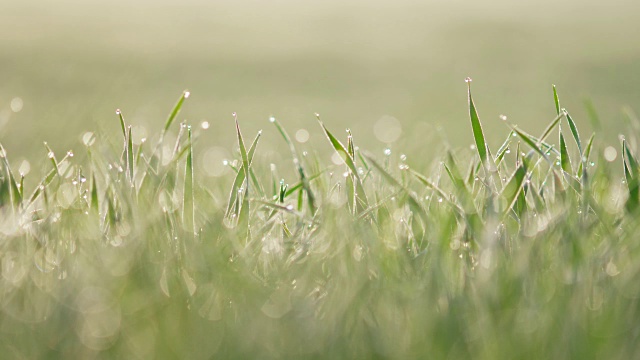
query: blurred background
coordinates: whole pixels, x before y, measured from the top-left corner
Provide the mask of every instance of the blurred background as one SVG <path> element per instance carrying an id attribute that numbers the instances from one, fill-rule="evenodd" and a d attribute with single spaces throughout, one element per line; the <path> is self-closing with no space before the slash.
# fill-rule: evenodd
<path id="1" fill-rule="evenodd" d="M 639 20 L 640 2 L 617 0 L 607 2 L 588 0 L 490 1 L 432 0 L 304 1 L 282 0 L 258 1 L 151 0 L 139 1 L 22 0 L 0 2 L 0 139 L 14 163 L 26 159 L 44 164 L 46 151 L 41 143 L 47 140 L 57 152 L 81 148 L 80 136 L 88 130 L 119 140 L 120 132 L 115 109 L 120 108 L 139 139 L 158 132 L 182 90 L 189 89 L 192 95 L 179 118 L 194 124 L 209 123 L 199 140 L 200 161 L 216 163 L 230 154 L 235 140 L 231 114 L 236 111 L 248 137 L 263 128 L 262 150 L 277 152 L 286 148 L 267 118 L 275 115 L 303 147 L 327 146 L 313 115 L 318 111 L 327 125 L 341 136 L 350 127 L 359 146 L 380 153 L 388 146 L 413 155 L 413 163 L 434 153 L 432 144 L 468 147 L 472 143 L 464 77 L 473 77 L 474 97 L 490 143 L 497 147 L 508 131 L 498 117 L 503 114 L 529 132 L 538 133 L 555 115 L 550 85 L 557 84 L 561 102 L 573 115 L 586 139 L 591 131 L 584 102 L 591 99 L 605 126 L 601 138 L 615 145 L 618 133 L 623 131 L 623 106 L 638 109 L 640 70 Z M 208 175 L 216 176 L 222 172 L 214 169 Z"/>

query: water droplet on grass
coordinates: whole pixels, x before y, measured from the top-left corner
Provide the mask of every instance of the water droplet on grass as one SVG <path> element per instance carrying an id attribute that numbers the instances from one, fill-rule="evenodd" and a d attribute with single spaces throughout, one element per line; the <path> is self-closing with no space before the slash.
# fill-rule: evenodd
<path id="1" fill-rule="evenodd" d="M 121 110 L 120 109 L 116 109 L 115 112 L 118 116 L 119 115 L 121 114 Z"/>
<path id="2" fill-rule="evenodd" d="M 47 155 L 49 159 L 53 159 L 55 155 L 51 150 Z"/>
<path id="3" fill-rule="evenodd" d="M 466 77 L 465 80 L 466 83 L 471 83 L 473 81 L 472 78 L 468 77 Z"/>
<path id="4" fill-rule="evenodd" d="M 190 97 L 190 93 L 189 91 L 185 91 L 184 94 L 184 98 L 186 99 Z"/>
<path id="5" fill-rule="evenodd" d="M 509 120 L 508 119 L 506 115 L 501 114 L 500 117 L 499 115 L 500 120 L 505 121 Z"/>
<path id="6" fill-rule="evenodd" d="M 384 148 L 384 155 L 389 156 L 391 155 L 391 150 L 390 148 L 386 148 L 385 150 Z"/>
<path id="7" fill-rule="evenodd" d="M 276 120 L 276 118 L 272 116 L 270 118 L 269 116 L 269 121 L 270 123 L 274 123 Z"/>

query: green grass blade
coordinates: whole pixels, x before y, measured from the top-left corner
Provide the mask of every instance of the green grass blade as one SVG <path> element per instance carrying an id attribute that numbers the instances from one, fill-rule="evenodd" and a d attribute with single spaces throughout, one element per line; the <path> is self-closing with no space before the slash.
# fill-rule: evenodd
<path id="1" fill-rule="evenodd" d="M 628 212 L 634 212 L 640 204 L 640 184 L 638 168 L 638 164 L 629 147 L 624 137 L 622 140 L 623 166 L 624 172 L 629 194 L 629 196 L 625 204 L 625 207 Z"/>
<path id="2" fill-rule="evenodd" d="M 505 186 L 501 194 L 504 199 L 506 200 L 507 206 L 504 211 L 504 215 L 513 208 L 519 195 L 522 190 L 527 171 L 527 169 L 523 162 L 515 171 Z"/>
<path id="3" fill-rule="evenodd" d="M 55 154 L 51 148 L 49 146 L 47 142 L 44 142 L 44 145 L 48 152 L 47 151 L 47 156 L 50 160 L 57 174 L 60 174 L 58 166 L 58 162 L 56 161 Z"/>
<path id="4" fill-rule="evenodd" d="M 296 148 L 290 137 L 285 129 L 275 117 L 271 117 L 270 120 L 276 127 L 276 128 L 283 138 L 285 142 L 288 146 L 291 153 L 292 159 L 297 171 L 300 182 L 304 190 L 307 195 L 307 199 L 309 208 L 311 214 L 315 214 L 317 208 L 316 204 L 315 195 L 309 184 L 309 180 L 306 175 L 306 173 L 299 158 Z"/>
<path id="5" fill-rule="evenodd" d="M 487 148 L 485 138 L 480 121 L 472 96 L 471 91 L 471 79 L 467 77 L 468 93 L 468 99 L 469 113 L 472 129 L 477 151 L 482 163 L 488 168 L 487 153 L 488 155 Z"/>
<path id="6" fill-rule="evenodd" d="M 564 115 L 565 114 L 559 114 L 550 123 L 545 129 L 542 134 L 539 138 L 537 142 L 539 143 L 543 142 L 546 138 L 551 132 L 560 122 L 560 121 Z"/>
<path id="7" fill-rule="evenodd" d="M 233 210 L 236 199 L 238 194 L 238 190 L 242 185 L 245 179 L 245 174 L 244 169 L 245 168 L 241 167 L 236 174 L 229 197 L 228 204 L 226 212 L 226 216 L 230 216 L 230 215 Z M 263 132 L 258 132 L 252 143 L 250 147 L 247 155 L 249 164 L 254 160 L 253 159 L 258 142 Z"/>
<path id="8" fill-rule="evenodd" d="M 571 162 L 570 159 L 563 134 L 561 131 L 559 136 L 560 146 L 560 158 L 561 168 L 567 173 L 571 174 L 572 172 Z"/>
<path id="9" fill-rule="evenodd" d="M 118 115 L 120 123 L 123 136 L 126 142 L 127 137 L 126 124 L 121 110 L 120 109 L 116 109 L 116 114 Z"/>
<path id="10" fill-rule="evenodd" d="M 543 158 L 549 162 L 549 160 L 546 154 L 539 146 L 532 136 L 520 130 L 514 126 L 512 126 L 512 130 L 528 145 L 536 152 L 542 156 Z"/>
<path id="11" fill-rule="evenodd" d="M 510 145 L 514 134 L 516 133 L 512 131 L 510 131 L 507 137 L 503 143 L 499 148 L 496 154 L 496 163 L 500 164 L 509 148 Z"/>
<path id="12" fill-rule="evenodd" d="M 578 170 L 577 174 L 582 174 L 583 177 L 586 173 L 586 167 L 589 162 L 590 155 L 592 148 L 593 142 L 595 137 L 595 133 L 593 133 L 589 139 L 587 143 L 587 145 L 582 156 L 582 160 L 579 164 Z"/>
<path id="13" fill-rule="evenodd" d="M 95 176 L 95 172 L 93 175 L 92 173 L 91 188 L 90 192 L 91 196 L 91 205 L 90 203 L 91 208 L 96 214 L 99 213 L 99 208 L 98 195 L 97 184 Z"/>
<path id="14" fill-rule="evenodd" d="M 403 185 L 390 174 L 376 161 L 372 157 L 365 154 L 364 156 L 375 169 L 381 174 L 383 178 L 393 186 L 399 188 L 407 195 L 407 199 L 409 207 L 412 211 L 419 216 L 424 225 L 427 223 L 428 216 L 424 208 L 420 204 L 413 194 Z"/>
<path id="15" fill-rule="evenodd" d="M 356 189 L 356 193 L 353 194 L 357 197 L 357 203 L 364 209 L 368 208 L 368 203 L 366 195 L 354 161 L 348 151 L 340 141 L 334 137 L 332 133 L 326 128 L 318 116 L 318 121 L 324 132 L 327 138 L 333 147 L 336 152 L 340 155 L 352 174 L 356 179 L 355 183 Z"/>
<path id="16" fill-rule="evenodd" d="M 129 126 L 126 138 L 127 146 L 126 150 L 127 158 L 127 169 L 128 177 L 133 188 L 135 186 L 134 175 L 134 156 L 132 136 L 132 128 L 133 127 Z"/>
<path id="17" fill-rule="evenodd" d="M 191 125 L 187 127 L 188 135 L 188 140 L 189 148 L 187 154 L 185 168 L 184 184 L 183 207 L 183 222 L 185 229 L 193 234 L 196 232 L 194 221 L 195 206 L 194 193 L 194 177 L 193 158 L 192 135 Z"/>
<path id="18" fill-rule="evenodd" d="M 622 142 L 623 152 L 628 165 L 632 175 L 635 179 L 640 174 L 638 170 L 639 166 L 628 145 L 627 141 L 623 137 Z"/>
<path id="19" fill-rule="evenodd" d="M 166 132 L 174 121 L 179 113 L 186 99 L 190 97 L 190 92 L 185 90 L 181 96 L 176 103 L 174 107 L 170 113 L 167 119 L 163 128 L 163 131 Z"/>
<path id="20" fill-rule="evenodd" d="M 574 121 L 568 112 L 564 112 L 569 125 L 572 135 L 580 153 L 582 154 L 583 151 L 577 127 Z"/>
<path id="21" fill-rule="evenodd" d="M 561 113 L 561 109 L 558 95 L 557 90 L 555 85 L 552 85 L 553 89 L 553 93 L 554 101 L 555 106 L 557 115 L 560 115 Z"/>

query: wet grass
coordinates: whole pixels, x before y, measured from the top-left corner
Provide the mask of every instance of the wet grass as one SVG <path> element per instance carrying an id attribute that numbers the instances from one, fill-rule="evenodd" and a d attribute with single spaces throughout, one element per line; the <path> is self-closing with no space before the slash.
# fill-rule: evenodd
<path id="1" fill-rule="evenodd" d="M 318 131 L 327 137 L 326 147 L 301 152 L 276 117 L 270 121 L 290 150 L 282 163 L 265 164 L 260 152 L 261 133 L 244 135 L 236 113 L 230 121 L 236 136 L 235 159 L 226 162 L 232 173 L 215 183 L 207 180 L 193 154 L 200 130 L 175 120 L 190 94 L 183 93 L 154 142 L 133 142 L 131 127 L 120 110 L 113 121 L 121 121 L 122 141 L 108 142 L 108 137 L 86 132 L 82 138 L 86 153 L 58 156 L 46 145 L 46 172 L 29 190 L 20 171 L 11 168 L 5 148 L 0 148 L 0 253 L 2 276 L 0 280 L 0 349 L 9 358 L 452 358 L 504 359 L 523 358 L 588 358 L 627 359 L 639 356 L 640 313 L 640 246 L 637 240 L 640 191 L 636 122 L 630 117 L 629 131 L 617 150 L 606 149 L 596 135 L 582 139 L 570 113 L 562 107 L 555 86 L 552 92 L 557 114 L 539 137 L 505 120 L 503 146 L 492 150 L 486 140 L 468 79 L 470 127 L 475 143 L 472 149 L 433 149 L 440 160 L 428 166 L 410 154 L 369 152 L 357 146 L 357 135 L 328 128 L 317 114 Z M 335 162 L 324 161 L 335 152 Z"/>

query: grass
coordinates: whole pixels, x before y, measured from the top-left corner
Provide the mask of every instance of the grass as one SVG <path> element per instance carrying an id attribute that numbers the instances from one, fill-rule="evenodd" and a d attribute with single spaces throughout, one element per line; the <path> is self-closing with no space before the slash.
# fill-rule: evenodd
<path id="1" fill-rule="evenodd" d="M 539 137 L 505 120 L 506 138 L 494 154 L 483 132 L 468 80 L 469 111 L 474 148 L 441 150 L 441 160 L 428 167 L 410 156 L 376 155 L 358 148 L 355 136 L 348 129 L 345 143 L 318 118 L 319 129 L 328 138 L 326 148 L 301 153 L 277 118 L 270 121 L 289 147 L 291 163 L 264 165 L 259 151 L 261 132 L 249 143 L 234 113 L 237 142 L 236 160 L 229 163 L 235 175 L 217 183 L 207 183 L 192 158 L 199 131 L 175 121 L 190 94 L 186 91 L 173 108 L 155 144 L 133 144 L 131 128 L 121 110 L 116 112 L 122 128 L 122 143 L 115 145 L 89 132 L 82 137 L 87 153 L 57 156 L 45 143 L 49 166 L 35 188 L 25 189 L 24 177 L 11 168 L 4 148 L 0 148 L 0 254 L 2 273 L 0 289 L 0 350 L 10 358 L 189 358 L 461 358 L 494 359 L 534 358 L 627 359 L 640 355 L 640 260 L 639 225 L 640 167 L 636 158 L 638 134 L 633 131 L 621 141 L 619 159 L 605 159 L 597 135 L 584 142 L 569 112 L 561 107 L 555 86 L 553 94 L 557 115 Z M 325 154 L 336 152 L 343 164 L 324 163 Z M 177 128 L 176 143 L 167 143 L 165 134 Z M 289 185 L 279 173 L 295 173 Z"/>

